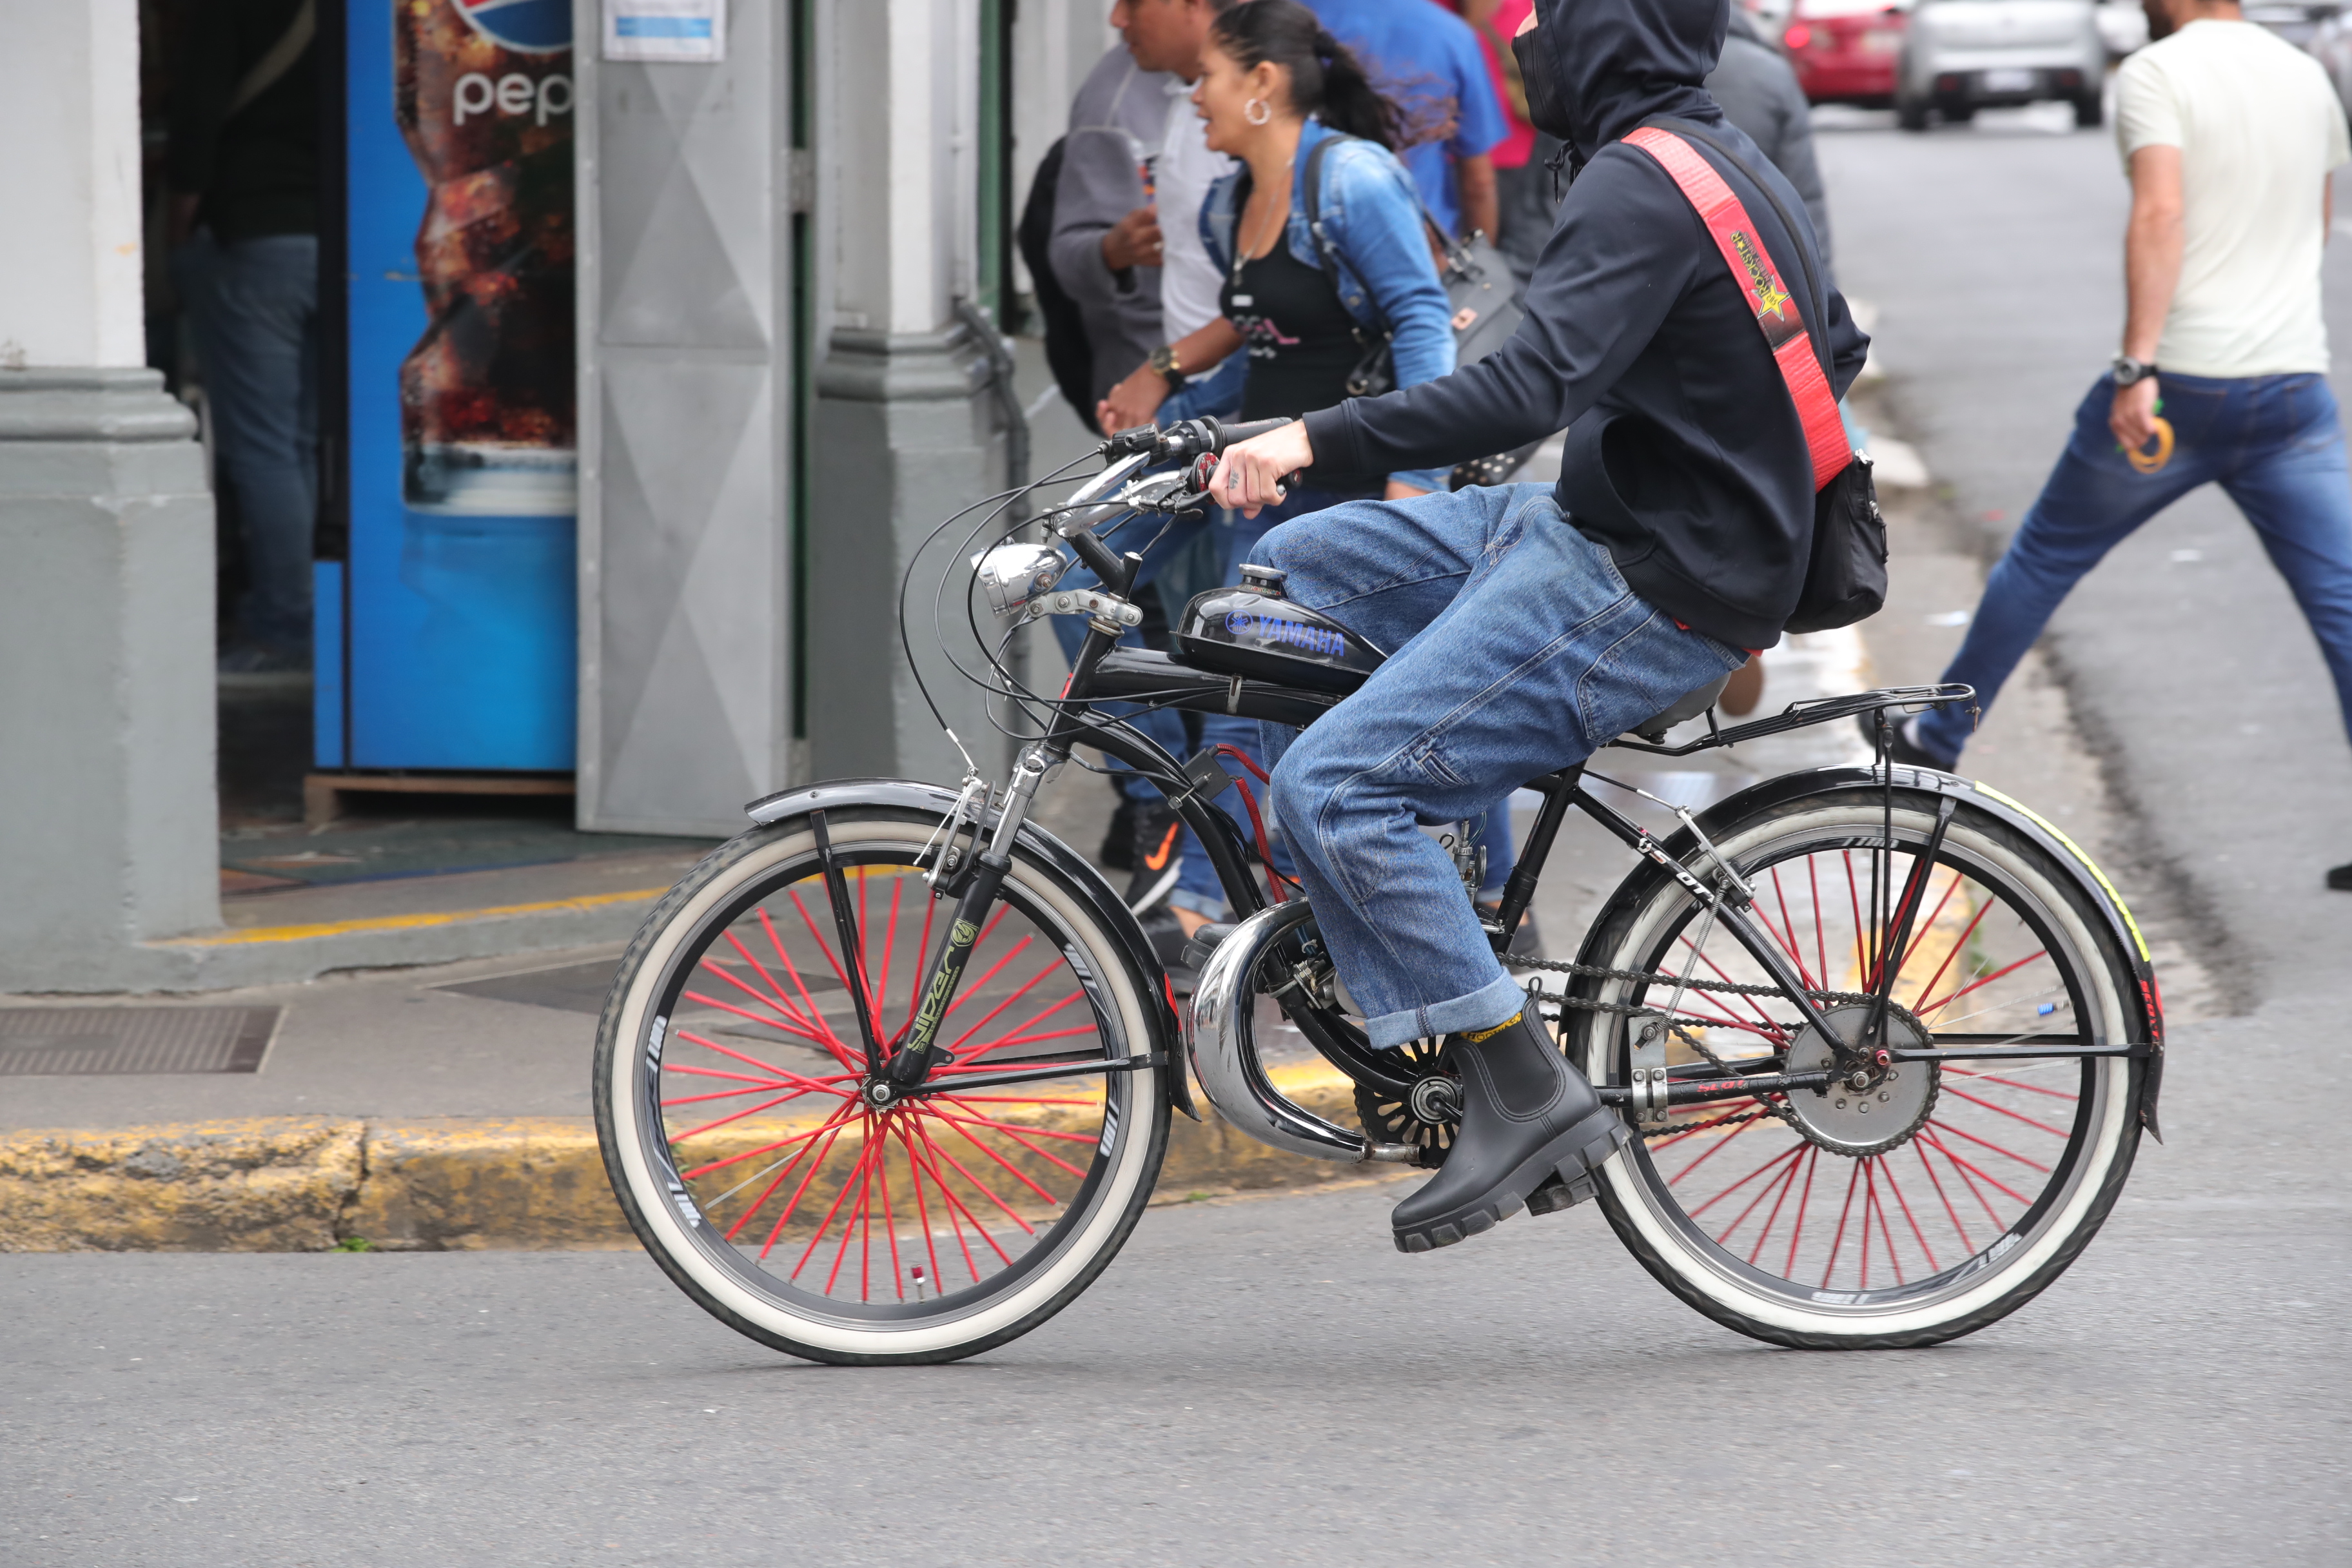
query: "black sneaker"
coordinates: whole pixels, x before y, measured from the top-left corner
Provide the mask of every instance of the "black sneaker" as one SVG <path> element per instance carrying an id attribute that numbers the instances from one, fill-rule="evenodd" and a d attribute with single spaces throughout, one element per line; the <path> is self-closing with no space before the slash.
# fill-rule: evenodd
<path id="1" fill-rule="evenodd" d="M 2326 884 L 2331 890 L 2352 891 L 2352 862 L 2328 869 L 2326 875 Z"/>
<path id="2" fill-rule="evenodd" d="M 1182 863 L 1182 826 L 1181 818 L 1162 802 L 1134 807 L 1129 860 L 1130 878 L 1126 895 L 1129 909 L 1139 916 L 1160 906 L 1176 885 Z"/>
<path id="3" fill-rule="evenodd" d="M 1911 740 L 1910 728 L 1915 720 L 1907 719 L 1894 723 L 1889 738 L 1888 753 L 1892 762 L 1904 766 L 1951 772 L 1957 764 L 1957 758 L 1943 760 L 1933 755 Z M 1874 714 L 1866 712 L 1856 716 L 1858 726 L 1874 755 L 1878 739 Z"/>
<path id="4" fill-rule="evenodd" d="M 1097 855 L 1097 863 L 1103 869 L 1112 871 L 1131 871 L 1133 868 L 1132 846 L 1136 804 L 1113 784 L 1118 802 L 1111 817 Z"/>

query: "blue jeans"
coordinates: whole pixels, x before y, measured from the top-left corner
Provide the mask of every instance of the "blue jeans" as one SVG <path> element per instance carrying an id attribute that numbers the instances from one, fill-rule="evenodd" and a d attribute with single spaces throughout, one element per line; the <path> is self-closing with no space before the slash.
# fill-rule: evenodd
<path id="1" fill-rule="evenodd" d="M 2352 483 L 2336 404 L 2325 378 L 2314 374 L 2216 380 L 2165 374 L 2160 385 L 2162 416 L 2175 428 L 2175 455 L 2161 470 L 2146 476 L 2130 468 L 2107 424 L 2115 386 L 2104 376 L 2081 404 L 2072 439 L 1993 572 L 1962 647 L 1942 678 L 1974 687 L 1986 710 L 2073 585 L 2137 527 L 2192 489 L 2217 481 L 2254 528 L 2305 616 L 2335 680 L 2347 731 L 2352 733 Z M 1971 730 L 1967 711 L 1947 707 L 1922 715 L 1914 731 L 1919 745 L 1948 767 L 1956 763 Z"/>
<path id="2" fill-rule="evenodd" d="M 1683 695 L 1745 664 L 1747 652 L 1676 624 L 1632 593 L 1605 550 L 1584 538 L 1560 513 L 1548 484 L 1524 483 L 1391 501 L 1355 501 L 1280 527 L 1264 540 L 1259 558 L 1288 572 L 1287 593 L 1392 652 L 1364 687 L 1289 743 L 1274 770 L 1273 801 L 1338 966 L 1380 1047 L 1501 1024 L 1524 1007 L 1525 995 L 1494 955 L 1447 852 L 1418 826 L 1472 816 L 1513 787 L 1577 762 Z M 1269 751 L 1291 732 L 1267 725 Z"/>
<path id="3" fill-rule="evenodd" d="M 244 635 L 265 647 L 307 652 L 310 630 L 313 540 L 317 512 L 319 343 L 317 300 L 318 241 L 312 235 L 271 236 L 223 244 L 203 228 L 172 258 L 174 280 L 190 310 L 211 417 L 216 475 L 235 495 L 249 585 L 236 610 Z"/>

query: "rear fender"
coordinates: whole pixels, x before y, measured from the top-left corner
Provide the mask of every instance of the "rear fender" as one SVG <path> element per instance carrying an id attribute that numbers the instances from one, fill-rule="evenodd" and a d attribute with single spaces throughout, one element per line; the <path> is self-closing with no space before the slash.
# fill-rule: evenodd
<path id="1" fill-rule="evenodd" d="M 1169 1105 L 1197 1121 L 1201 1117 L 1192 1101 L 1182 1057 L 1182 1040 L 1171 985 L 1139 922 L 1097 869 L 1047 830 L 1029 821 L 1020 832 L 1019 844 L 1068 880 L 1106 930 L 1118 941 L 1143 979 L 1150 1055 L 1165 1058 L 1170 1068 L 1163 1076 Z M 775 826 L 820 809 L 873 806 L 926 814 L 946 814 L 960 798 L 954 791 L 923 782 L 902 779 L 851 779 L 772 795 L 750 804 L 745 810 L 755 825 Z"/>
<path id="2" fill-rule="evenodd" d="M 1893 772 L 1895 788 L 1956 797 L 1981 809 L 2084 873 L 2075 882 L 2107 927 L 2131 967 L 2137 996 L 2129 1000 L 2126 1021 L 2134 1043 L 2148 1047 L 2137 1105 L 2140 1125 L 2161 1143 L 2158 1101 L 2164 1062 L 2164 1030 L 2160 993 L 2147 946 L 2130 911 L 2103 871 L 2066 834 L 2024 805 L 1988 785 L 1935 771 L 1897 766 Z M 1701 829 L 1714 838 L 1745 816 L 1801 796 L 1836 790 L 1878 795 L 1885 777 L 1874 767 L 1843 766 L 1808 770 L 1765 780 L 1698 814 Z M 1623 902 L 1640 895 L 1628 884 L 1596 918 L 1578 962 L 1598 965 L 1597 935 Z M 1686 858 L 1697 846 L 1685 828 L 1661 841 L 1677 858 Z"/>

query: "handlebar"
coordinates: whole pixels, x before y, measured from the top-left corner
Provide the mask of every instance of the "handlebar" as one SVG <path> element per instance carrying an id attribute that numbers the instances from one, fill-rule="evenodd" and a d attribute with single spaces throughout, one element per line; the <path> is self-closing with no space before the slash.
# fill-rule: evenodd
<path id="1" fill-rule="evenodd" d="M 1212 416 L 1177 422 L 1162 431 L 1155 426 L 1142 426 L 1117 432 L 1103 442 L 1098 450 L 1106 457 L 1148 453 L 1154 464 L 1221 455 L 1231 446 L 1270 432 L 1294 421 L 1286 417 L 1227 424 Z"/>

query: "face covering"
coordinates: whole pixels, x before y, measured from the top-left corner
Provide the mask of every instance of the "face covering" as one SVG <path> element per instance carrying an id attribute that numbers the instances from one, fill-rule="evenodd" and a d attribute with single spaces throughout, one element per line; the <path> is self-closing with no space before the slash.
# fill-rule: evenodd
<path id="1" fill-rule="evenodd" d="M 1538 27 L 1517 35 L 1512 40 L 1512 50 L 1518 64 L 1528 103 L 1529 122 L 1538 130 L 1569 143 L 1573 142 L 1571 124 L 1564 97 L 1555 69 L 1554 52 L 1540 41 L 1542 29 Z"/>

